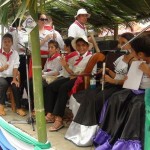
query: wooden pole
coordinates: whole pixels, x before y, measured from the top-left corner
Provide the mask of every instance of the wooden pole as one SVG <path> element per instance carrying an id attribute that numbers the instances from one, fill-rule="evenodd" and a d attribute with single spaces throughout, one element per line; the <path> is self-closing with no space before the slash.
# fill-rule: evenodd
<path id="1" fill-rule="evenodd" d="M 92 40 L 93 45 L 96 51 L 96 52 L 100 52 L 100 50 L 94 37 L 93 33 L 90 33 L 90 36 Z"/>
<path id="2" fill-rule="evenodd" d="M 117 40 L 118 38 L 118 24 L 116 24 L 114 28 L 114 40 Z"/>

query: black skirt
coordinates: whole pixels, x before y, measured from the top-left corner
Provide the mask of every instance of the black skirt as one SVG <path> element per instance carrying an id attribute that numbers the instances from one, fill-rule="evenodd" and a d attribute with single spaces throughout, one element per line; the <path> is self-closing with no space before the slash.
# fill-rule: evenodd
<path id="1" fill-rule="evenodd" d="M 144 133 L 145 110 L 144 99 L 144 93 L 136 94 L 130 90 L 126 89 L 115 93 L 109 98 L 108 105 L 105 115 L 105 117 L 103 121 L 99 130 L 99 131 L 94 139 L 94 142 L 97 148 L 96 150 L 112 149 L 115 150 L 125 149 L 134 150 L 139 150 L 143 149 Z"/>
<path id="2" fill-rule="evenodd" d="M 105 87 L 104 91 L 101 91 L 101 87 L 97 87 L 96 89 L 86 89 L 88 90 L 81 91 L 76 94 L 74 94 L 74 97 L 78 103 L 80 103 L 79 109 L 78 110 L 76 116 L 74 116 L 74 119 L 70 125 L 65 136 L 66 139 L 70 140 L 79 146 L 90 146 L 92 143 L 92 139 L 96 132 L 98 128 L 99 121 L 99 117 L 104 104 L 107 99 L 115 92 L 122 89 L 121 86 L 106 84 Z"/>

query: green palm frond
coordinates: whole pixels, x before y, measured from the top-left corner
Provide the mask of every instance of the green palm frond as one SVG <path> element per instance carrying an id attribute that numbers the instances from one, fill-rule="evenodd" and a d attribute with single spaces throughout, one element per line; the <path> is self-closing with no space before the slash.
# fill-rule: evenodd
<path id="1" fill-rule="evenodd" d="M 0 11 L 2 15 L 0 17 L 0 23 L 5 24 L 7 24 L 7 19 L 10 23 L 12 19 L 19 17 L 23 19 L 23 15 L 28 11 L 29 7 L 32 7 L 32 10 L 35 11 L 35 3 L 39 4 L 38 5 L 38 10 L 42 12 L 46 13 L 52 16 L 54 23 L 58 29 L 64 28 L 68 28 L 70 24 L 74 21 L 74 16 L 79 8 L 83 8 L 87 9 L 88 12 L 91 13 L 91 17 L 88 22 L 90 26 L 92 26 L 98 28 L 104 26 L 111 26 L 116 24 L 125 23 L 142 19 L 146 19 L 150 17 L 150 0 L 129 0 L 131 1 L 125 0 L 72 0 L 35 0 L 35 2 L 33 5 L 33 0 L 15 0 L 17 1 L 11 0 L 0 0 L 0 6 L 1 10 Z M 12 8 L 11 3 L 15 4 L 14 5 L 15 13 L 14 13 Z M 5 5 L 9 6 L 9 11 L 5 10 Z M 14 16 L 16 17 L 11 17 Z"/>

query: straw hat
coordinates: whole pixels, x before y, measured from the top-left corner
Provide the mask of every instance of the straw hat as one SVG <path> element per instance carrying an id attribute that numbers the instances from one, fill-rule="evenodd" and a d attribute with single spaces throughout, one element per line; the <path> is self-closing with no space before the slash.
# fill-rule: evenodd
<path id="1" fill-rule="evenodd" d="M 82 37 L 77 37 L 73 39 L 71 43 L 73 48 L 76 50 L 76 41 L 79 39 L 83 39 L 89 46 L 89 50 L 91 50 L 93 46 L 93 44 L 89 42 L 86 36 L 80 36 Z"/>
<path id="2" fill-rule="evenodd" d="M 82 14 L 86 14 L 88 18 L 91 16 L 89 13 L 88 14 L 86 10 L 82 8 L 83 9 L 80 9 L 78 10 L 76 15 L 74 16 L 75 18 L 79 15 Z"/>

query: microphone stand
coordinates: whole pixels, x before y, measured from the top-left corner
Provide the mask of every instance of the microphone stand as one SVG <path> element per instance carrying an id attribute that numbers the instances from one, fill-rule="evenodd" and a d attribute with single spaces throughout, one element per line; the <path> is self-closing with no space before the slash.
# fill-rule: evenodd
<path id="1" fill-rule="evenodd" d="M 10 121 L 9 123 L 13 124 L 17 123 L 16 124 L 18 123 L 23 124 L 31 124 L 33 129 L 33 131 L 35 131 L 34 122 L 34 118 L 32 116 L 31 105 L 30 90 L 29 83 L 28 68 L 28 57 L 29 49 L 25 46 L 20 43 L 17 43 L 24 48 L 25 48 L 25 52 L 26 64 L 26 69 L 27 83 L 27 91 L 28 95 L 27 93 L 28 102 L 29 114 L 29 116 L 26 121 L 16 121 L 18 120 Z"/>

